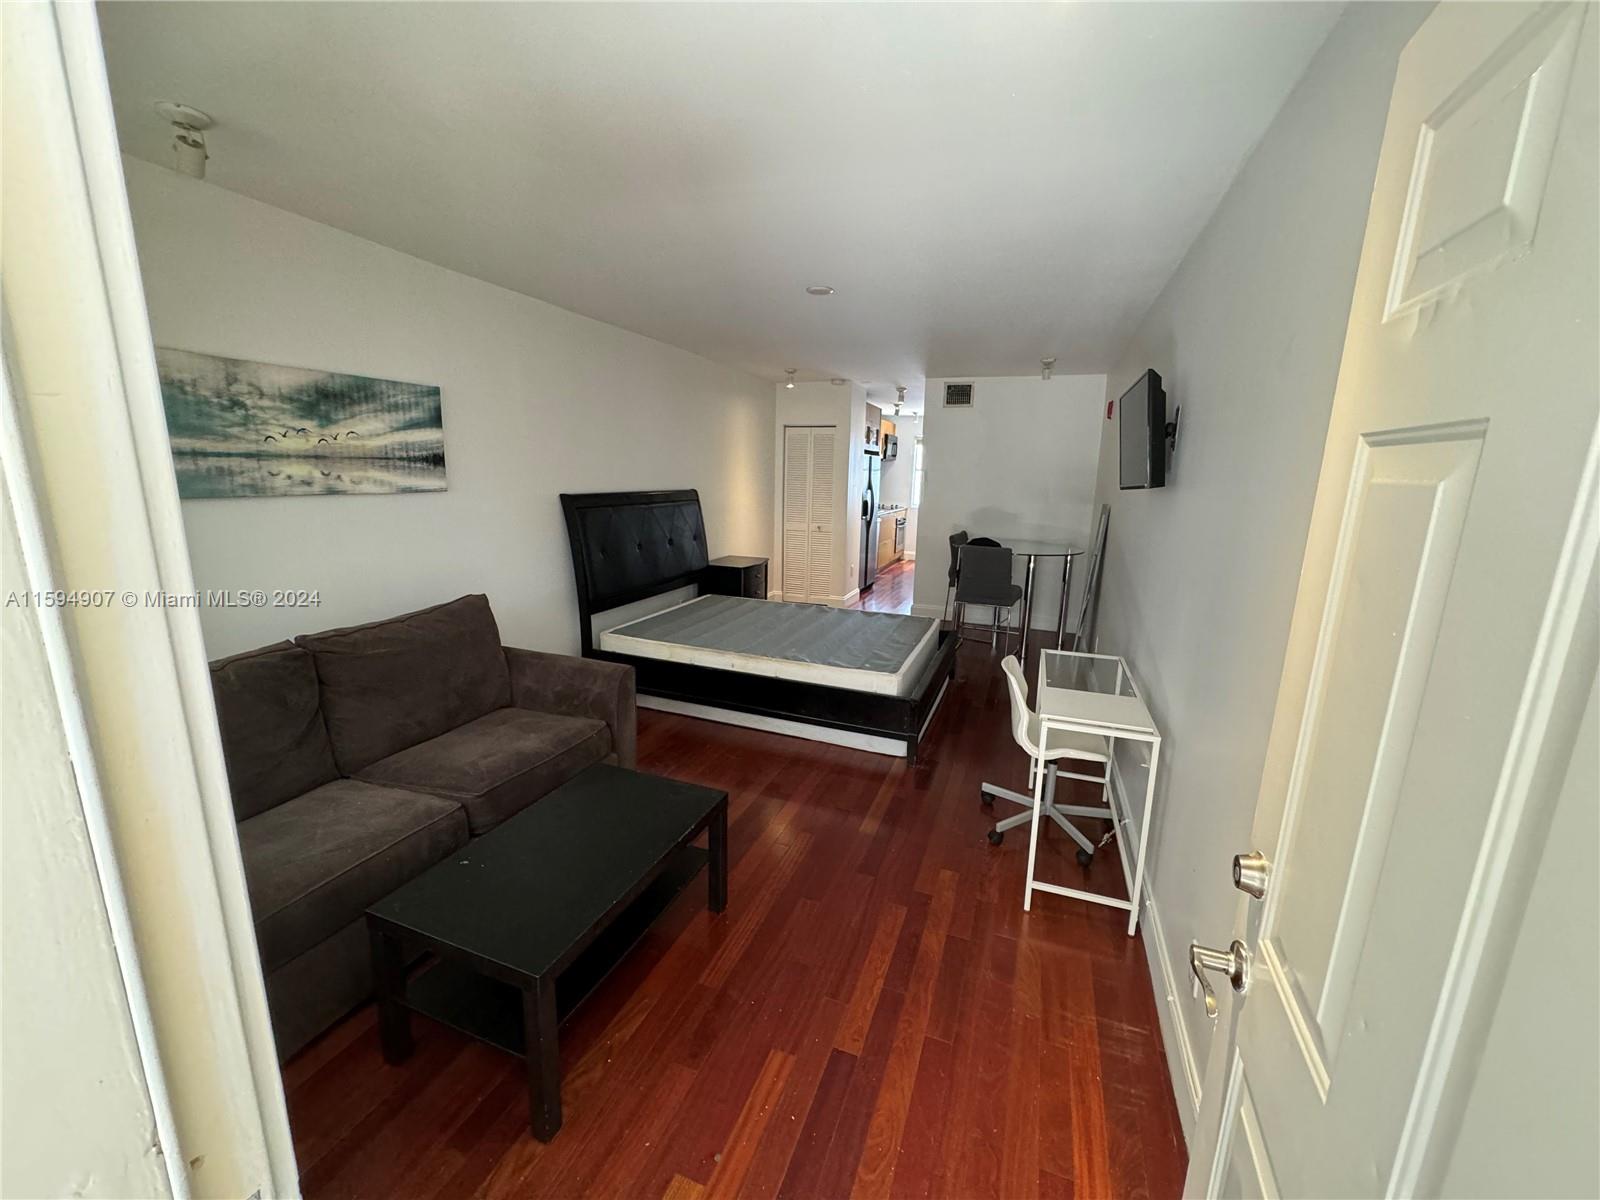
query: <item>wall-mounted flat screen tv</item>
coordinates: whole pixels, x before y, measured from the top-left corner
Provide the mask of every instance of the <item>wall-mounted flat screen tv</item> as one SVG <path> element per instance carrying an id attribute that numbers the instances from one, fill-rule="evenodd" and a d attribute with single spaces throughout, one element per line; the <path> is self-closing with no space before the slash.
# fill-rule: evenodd
<path id="1" fill-rule="evenodd" d="M 1126 490 L 1164 487 L 1166 471 L 1166 433 L 1167 419 L 1166 398 L 1160 375 L 1152 369 L 1146 371 L 1117 401 L 1120 456 L 1120 488 Z"/>

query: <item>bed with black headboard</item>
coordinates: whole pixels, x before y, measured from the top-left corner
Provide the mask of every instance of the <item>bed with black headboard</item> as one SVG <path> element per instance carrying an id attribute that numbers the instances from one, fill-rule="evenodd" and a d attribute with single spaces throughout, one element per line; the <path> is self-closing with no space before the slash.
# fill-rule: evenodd
<path id="1" fill-rule="evenodd" d="M 574 567 L 583 655 L 634 666 L 640 704 L 912 758 L 953 672 L 957 640 L 931 619 L 700 594 L 708 564 L 707 541 L 698 493 L 692 490 L 561 495 Z"/>

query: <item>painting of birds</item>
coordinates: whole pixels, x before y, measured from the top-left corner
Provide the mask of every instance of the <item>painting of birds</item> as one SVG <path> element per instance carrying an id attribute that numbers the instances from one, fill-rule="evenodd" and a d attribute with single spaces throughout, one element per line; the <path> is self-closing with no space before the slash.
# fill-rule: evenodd
<path id="1" fill-rule="evenodd" d="M 308 495 L 442 491 L 446 486 L 441 392 L 438 386 L 220 357 L 158 346 L 157 363 L 180 496 L 189 500 L 239 496 Z"/>

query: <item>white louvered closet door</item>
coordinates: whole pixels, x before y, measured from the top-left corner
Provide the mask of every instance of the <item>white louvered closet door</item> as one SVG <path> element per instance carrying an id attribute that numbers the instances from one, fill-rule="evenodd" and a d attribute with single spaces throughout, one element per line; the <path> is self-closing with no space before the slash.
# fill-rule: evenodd
<path id="1" fill-rule="evenodd" d="M 835 427 L 785 427 L 783 508 L 782 595 L 786 600 L 825 600 L 830 594 L 837 505 L 834 493 L 836 433 Z"/>
<path id="2" fill-rule="evenodd" d="M 819 427 L 812 430 L 811 455 L 809 551 L 807 577 L 807 600 L 826 600 L 832 593 L 832 566 L 837 516 L 835 497 L 835 447 L 836 435 L 834 427 Z"/>
<path id="3" fill-rule="evenodd" d="M 781 592 L 785 599 L 798 599 L 806 593 L 809 564 L 811 429 L 804 427 L 786 427 L 784 449 L 783 531 Z"/>

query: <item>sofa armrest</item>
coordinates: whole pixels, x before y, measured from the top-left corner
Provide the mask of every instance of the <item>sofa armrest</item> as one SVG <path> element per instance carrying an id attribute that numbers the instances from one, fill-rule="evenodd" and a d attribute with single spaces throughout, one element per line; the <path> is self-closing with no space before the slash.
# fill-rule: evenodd
<path id="1" fill-rule="evenodd" d="M 632 769 L 636 761 L 636 698 L 634 672 L 631 666 L 566 655 L 505 646 L 513 706 L 561 715 L 585 716 L 601 720 L 608 724 L 619 764 Z"/>

